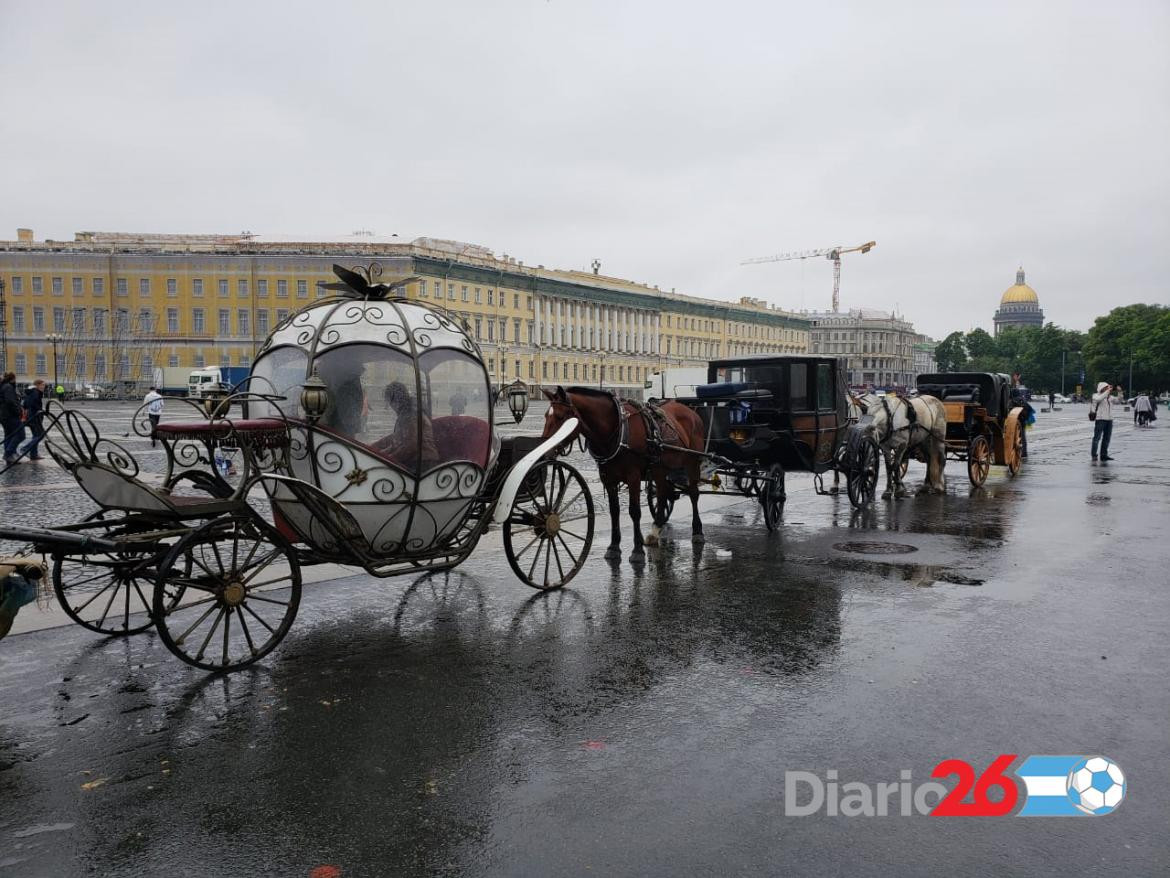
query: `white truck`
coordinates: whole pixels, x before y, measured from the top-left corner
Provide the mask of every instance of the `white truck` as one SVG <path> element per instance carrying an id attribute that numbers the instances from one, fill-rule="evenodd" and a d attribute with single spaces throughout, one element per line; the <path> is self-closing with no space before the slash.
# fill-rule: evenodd
<path id="1" fill-rule="evenodd" d="M 695 396 L 695 386 L 707 383 L 707 367 L 671 367 L 652 373 L 645 383 L 648 398 L 666 399 Z"/>
<path id="2" fill-rule="evenodd" d="M 217 366 L 192 370 L 188 377 L 188 396 L 192 398 L 202 398 L 210 396 L 219 396 L 225 394 L 249 376 L 250 368 L 246 366 L 226 367 Z"/>

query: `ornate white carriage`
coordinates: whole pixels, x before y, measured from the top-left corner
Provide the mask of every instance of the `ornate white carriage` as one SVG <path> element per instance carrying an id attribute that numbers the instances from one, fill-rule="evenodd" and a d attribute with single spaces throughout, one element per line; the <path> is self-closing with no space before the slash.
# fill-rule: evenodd
<path id="1" fill-rule="evenodd" d="M 547 440 L 498 437 L 494 421 L 495 399 L 480 350 L 455 316 L 439 306 L 402 299 L 399 285 L 379 283 L 376 264 L 360 273 L 334 266 L 341 283 L 326 285 L 339 295 L 315 301 L 277 326 L 260 350 L 249 378 L 220 401 L 183 400 L 195 419 L 151 424 L 145 405 L 135 417 L 136 433 L 162 442 L 166 467 L 160 479 L 148 478 L 127 448 L 99 435 L 94 423 L 78 410 L 56 407 L 45 417 L 46 448 L 101 508 L 99 512 L 76 524 L 52 529 L 0 526 L 0 539 L 22 540 L 52 559 L 52 587 L 65 612 L 83 626 L 105 634 L 126 636 L 155 626 L 167 647 L 188 663 L 210 670 L 235 670 L 269 653 L 288 632 L 300 602 L 302 564 L 329 562 L 359 565 L 375 576 L 452 567 L 468 556 L 490 524 L 500 525 L 506 558 L 520 579 L 537 589 L 556 589 L 572 579 L 586 561 L 594 530 L 592 496 L 581 474 L 552 453 L 577 427 L 574 419 Z M 262 485 L 272 503 L 272 522 L 254 508 Z M 242 464 L 234 479 L 218 465 L 227 452 Z"/>

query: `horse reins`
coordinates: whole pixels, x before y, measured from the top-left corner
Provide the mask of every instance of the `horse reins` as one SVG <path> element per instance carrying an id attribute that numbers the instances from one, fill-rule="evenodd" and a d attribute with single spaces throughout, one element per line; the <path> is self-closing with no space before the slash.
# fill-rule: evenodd
<path id="1" fill-rule="evenodd" d="M 550 405 L 554 407 L 559 406 L 568 410 L 571 416 L 578 419 L 578 433 L 584 444 L 585 449 L 599 466 L 614 460 L 624 450 L 629 450 L 628 437 L 628 417 L 619 399 L 613 394 L 609 394 L 611 400 L 614 404 L 619 424 L 618 441 L 613 451 L 607 455 L 599 454 L 593 447 L 588 438 L 581 430 L 581 425 L 584 421 L 576 407 L 566 395 L 566 402 L 550 400 Z"/>

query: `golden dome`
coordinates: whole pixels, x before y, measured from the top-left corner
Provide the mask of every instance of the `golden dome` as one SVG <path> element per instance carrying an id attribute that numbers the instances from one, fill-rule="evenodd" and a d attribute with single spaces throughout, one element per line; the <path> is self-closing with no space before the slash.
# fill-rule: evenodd
<path id="1" fill-rule="evenodd" d="M 1017 273 L 1016 283 L 1005 291 L 1001 299 L 1001 305 L 1014 304 L 1039 304 L 1038 296 L 1034 290 L 1024 282 L 1024 272 L 1021 266 Z"/>

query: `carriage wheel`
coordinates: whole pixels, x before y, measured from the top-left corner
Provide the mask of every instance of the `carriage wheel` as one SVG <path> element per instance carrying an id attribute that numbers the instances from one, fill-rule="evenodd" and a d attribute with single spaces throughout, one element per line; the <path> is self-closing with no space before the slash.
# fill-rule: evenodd
<path id="1" fill-rule="evenodd" d="M 856 457 L 847 471 L 847 488 L 851 504 L 858 508 L 867 505 L 873 501 L 880 476 L 881 454 L 875 441 L 869 437 L 861 441 L 857 449 Z"/>
<path id="2" fill-rule="evenodd" d="M 210 671 L 229 671 L 245 667 L 269 653 L 285 636 L 295 617 L 301 594 L 301 575 L 294 549 L 277 531 L 249 516 L 232 516 L 208 522 L 183 538 L 160 565 L 153 594 L 153 612 L 161 639 L 174 654 L 191 665 Z M 189 573 L 182 571 L 189 564 Z"/>
<path id="3" fill-rule="evenodd" d="M 647 479 L 645 491 L 647 505 L 653 521 L 657 521 L 659 504 L 655 479 Z M 668 493 L 664 501 L 665 510 L 661 521 L 667 522 L 672 514 L 677 497 L 676 492 L 668 486 Z"/>
<path id="4" fill-rule="evenodd" d="M 765 524 L 769 531 L 775 531 L 779 527 L 786 498 L 784 469 L 778 464 L 773 464 L 768 471 L 768 475 L 762 486 L 759 496 L 759 501 L 763 510 Z"/>
<path id="5" fill-rule="evenodd" d="M 57 602 L 70 619 L 89 630 L 111 636 L 125 636 L 144 632 L 152 626 L 150 598 L 157 562 L 169 547 L 154 551 L 135 551 L 129 548 L 123 551 L 80 556 L 58 555 L 53 557 L 52 580 Z M 102 535 L 108 538 L 135 533 L 134 526 L 108 527 Z M 87 517 L 85 521 L 101 520 L 106 514 L 103 509 Z"/>
<path id="6" fill-rule="evenodd" d="M 1023 457 L 1023 432 L 1025 425 L 1021 422 L 1017 420 L 1016 426 L 1013 437 L 1011 450 L 1007 461 L 1009 474 L 1014 477 L 1021 469 Z"/>
<path id="7" fill-rule="evenodd" d="M 594 533 L 594 510 L 592 496 L 584 479 L 576 469 L 558 459 L 542 461 L 534 466 L 517 496 L 503 528 L 504 546 L 507 559 L 518 577 L 531 587 L 544 590 L 560 588 L 573 578 L 586 561 Z"/>
<path id="8" fill-rule="evenodd" d="M 992 457 L 991 445 L 985 435 L 980 434 L 970 440 L 967 453 L 967 466 L 970 483 L 976 487 L 981 487 L 987 478 Z"/>

